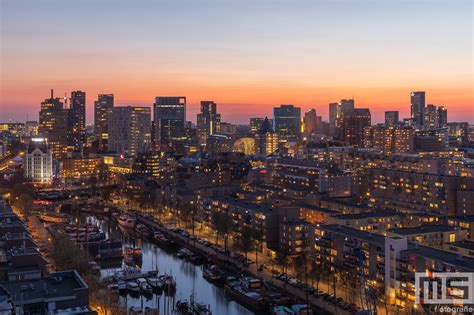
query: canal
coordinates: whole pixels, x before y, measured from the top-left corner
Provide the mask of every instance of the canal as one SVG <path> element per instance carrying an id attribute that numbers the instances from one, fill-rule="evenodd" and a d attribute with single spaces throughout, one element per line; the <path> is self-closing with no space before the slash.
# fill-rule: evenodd
<path id="1" fill-rule="evenodd" d="M 128 295 L 120 298 L 125 300 L 127 308 L 134 307 L 144 308 L 147 307 L 158 308 L 161 314 L 170 314 L 174 304 L 178 300 L 189 300 L 192 294 L 195 301 L 201 302 L 210 306 L 213 314 L 240 315 L 254 314 L 254 313 L 225 295 L 224 288 L 210 283 L 203 278 L 203 266 L 198 266 L 177 257 L 175 251 L 167 251 L 150 242 L 136 238 L 133 232 L 128 233 L 121 230 L 113 219 L 93 216 L 83 216 L 76 218 L 82 223 L 88 222 L 101 228 L 110 240 L 122 240 L 124 247 L 131 246 L 141 247 L 143 254 L 142 271 L 153 271 L 158 270 L 160 274 L 171 274 L 176 280 L 176 291 L 173 297 L 168 296 L 164 294 L 155 294 L 151 297 L 140 296 L 136 297 Z M 104 277 L 110 276 L 123 267 L 122 262 L 115 262 L 115 264 L 109 265 L 102 264 L 101 274 Z"/>

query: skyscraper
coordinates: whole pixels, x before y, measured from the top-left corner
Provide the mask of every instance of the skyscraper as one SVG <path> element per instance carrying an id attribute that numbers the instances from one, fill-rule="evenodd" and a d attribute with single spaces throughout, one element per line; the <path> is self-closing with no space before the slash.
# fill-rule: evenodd
<path id="1" fill-rule="evenodd" d="M 394 127 L 392 126 L 398 125 L 399 121 L 399 112 L 397 111 L 385 111 L 385 126 L 390 127 Z"/>
<path id="2" fill-rule="evenodd" d="M 338 120 L 341 115 L 341 108 L 339 103 L 330 103 L 329 106 L 329 124 L 330 132 L 331 136 L 336 134 L 336 130 L 338 127 Z"/>
<path id="3" fill-rule="evenodd" d="M 438 126 L 440 128 L 446 127 L 447 125 L 447 109 L 442 106 L 439 106 L 437 110 Z"/>
<path id="4" fill-rule="evenodd" d="M 66 156 L 67 150 L 67 117 L 68 111 L 64 109 L 63 104 L 60 100 L 60 98 L 54 98 L 53 90 L 51 90 L 51 96 L 49 99 L 45 99 L 41 104 L 41 109 L 39 113 L 39 120 L 38 133 L 40 137 L 47 138 L 54 158 L 61 158 Z"/>
<path id="5" fill-rule="evenodd" d="M 274 130 L 278 135 L 280 140 L 287 141 L 298 141 L 301 134 L 301 109 L 292 105 L 281 105 L 280 107 L 276 107 L 273 111 L 274 123 Z"/>
<path id="6" fill-rule="evenodd" d="M 424 113 L 424 126 L 427 128 L 437 128 L 438 126 L 437 110 L 436 106 L 432 104 L 428 104 L 425 108 Z"/>
<path id="7" fill-rule="evenodd" d="M 344 114 L 345 113 L 351 113 L 354 108 L 355 104 L 354 99 L 342 99 L 340 103 L 341 108 L 341 112 Z"/>
<path id="8" fill-rule="evenodd" d="M 342 126 L 343 130 L 343 140 L 349 144 L 355 146 L 362 147 L 364 138 L 364 128 L 371 126 L 371 116 L 369 108 L 355 108 L 349 113 L 345 113 L 343 116 L 343 122 Z"/>
<path id="9" fill-rule="evenodd" d="M 128 157 L 136 157 L 138 153 L 145 152 L 151 148 L 151 111 L 149 107 L 141 107 L 128 106 L 124 107 L 114 107 L 109 111 L 108 124 L 108 132 L 109 136 L 108 141 L 108 147 L 109 151 L 118 153 Z"/>
<path id="10" fill-rule="evenodd" d="M 67 131 L 68 146 L 70 146 L 74 152 L 80 152 L 85 147 L 86 143 L 86 137 L 85 118 L 86 112 L 85 108 L 86 104 L 86 93 L 81 91 L 72 91 L 71 94 L 71 102 L 70 107 L 68 111 L 68 133 Z"/>
<path id="11" fill-rule="evenodd" d="M 154 140 L 156 148 L 168 147 L 173 145 L 173 139 L 178 139 L 184 136 L 184 131 L 186 111 L 186 97 L 182 96 L 177 97 L 156 97 L 154 105 Z"/>
<path id="12" fill-rule="evenodd" d="M 424 121 L 425 99 L 425 92 L 423 91 L 420 91 L 416 92 L 411 92 L 411 117 L 413 125 L 418 128 L 424 125 Z"/>
<path id="13" fill-rule="evenodd" d="M 264 155 L 265 156 L 269 155 L 277 151 L 278 147 L 278 136 L 272 128 L 268 118 L 266 116 L 260 128 L 257 132 L 255 136 L 255 153 Z"/>
<path id="14" fill-rule="evenodd" d="M 201 101 L 201 112 L 197 116 L 197 133 L 199 145 L 205 147 L 207 144 L 207 140 L 210 135 L 216 134 L 220 132 L 220 127 L 221 115 L 217 113 L 217 104 L 212 101 Z"/>
<path id="15" fill-rule="evenodd" d="M 94 132 L 95 136 L 99 143 L 99 149 L 103 151 L 107 151 L 108 131 L 108 114 L 109 110 L 113 108 L 114 104 L 114 94 L 98 94 L 98 100 L 94 102 Z"/>
<path id="16" fill-rule="evenodd" d="M 260 132 L 263 123 L 265 119 L 266 118 L 250 118 L 250 132 L 253 134 Z M 267 118 L 271 126 L 273 126 L 273 120 Z"/>
<path id="17" fill-rule="evenodd" d="M 310 133 L 316 132 L 317 126 L 317 119 L 316 110 L 314 109 L 310 109 L 309 111 L 305 113 L 304 120 L 304 133 L 307 135 L 312 134 Z"/>

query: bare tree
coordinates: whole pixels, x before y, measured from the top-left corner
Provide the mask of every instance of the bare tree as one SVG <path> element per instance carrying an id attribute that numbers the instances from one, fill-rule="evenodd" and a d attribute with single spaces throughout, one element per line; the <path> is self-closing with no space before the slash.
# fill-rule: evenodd
<path id="1" fill-rule="evenodd" d="M 244 251 L 246 260 L 248 256 L 248 252 L 253 249 L 254 245 L 253 237 L 252 234 L 253 230 L 251 227 L 245 226 L 242 230 L 235 244 L 238 249 Z"/>

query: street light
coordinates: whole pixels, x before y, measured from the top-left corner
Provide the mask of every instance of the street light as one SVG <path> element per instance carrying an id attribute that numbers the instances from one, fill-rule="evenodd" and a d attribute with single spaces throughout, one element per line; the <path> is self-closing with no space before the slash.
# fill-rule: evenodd
<path id="1" fill-rule="evenodd" d="M 257 270 L 257 271 L 259 270 L 258 261 L 258 255 L 259 245 L 259 241 L 257 240 L 255 240 L 255 256 L 256 254 L 255 262 Z"/>

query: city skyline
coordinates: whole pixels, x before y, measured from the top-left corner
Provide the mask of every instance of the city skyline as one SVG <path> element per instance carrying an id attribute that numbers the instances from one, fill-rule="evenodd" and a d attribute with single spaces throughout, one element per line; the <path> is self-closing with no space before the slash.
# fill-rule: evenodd
<path id="1" fill-rule="evenodd" d="M 233 2 L 220 3 L 212 1 L 196 4 L 189 2 L 133 2 L 123 1 L 111 7 L 108 1 L 83 2 L 32 1 L 2 1 L 2 36 L 0 120 L 7 121 L 37 120 L 39 104 L 53 87 L 58 97 L 75 90 L 87 91 L 87 125 L 93 122 L 93 106 L 98 94 L 114 93 L 117 105 L 152 106 L 157 95 L 183 95 L 187 97 L 187 119 L 195 120 L 201 100 L 212 100 L 218 103 L 224 121 L 247 124 L 250 117 L 271 117 L 272 108 L 284 104 L 293 104 L 306 111 L 313 107 L 327 120 L 329 103 L 354 97 L 357 107 L 371 108 L 374 123 L 383 122 L 385 110 L 400 110 L 400 117 L 409 117 L 410 91 L 426 91 L 427 103 L 447 107 L 451 121 L 473 121 L 472 32 L 472 5 L 471 1 L 441 2 L 362 2 L 334 1 L 300 2 L 289 4 L 266 1 L 243 6 Z M 47 19 L 54 10 L 54 19 Z M 402 23 L 406 20 L 417 21 L 412 23 Z"/>
<path id="2" fill-rule="evenodd" d="M 425 314 L 448 312 L 473 314 L 474 262 L 474 107 L 473 0 L 0 0 L 0 313 L 101 315 L 130 314 L 199 315 L 308 314 Z"/>
<path id="3" fill-rule="evenodd" d="M 224 121 L 240 125 L 249 125 L 250 118 L 270 118 L 274 117 L 274 109 L 283 105 L 292 105 L 301 109 L 301 118 L 307 112 L 314 110 L 326 122 L 330 121 L 329 107 L 333 104 L 341 104 L 341 101 L 349 100 L 354 101 L 355 107 L 362 108 L 368 108 L 372 114 L 374 124 L 381 124 L 385 122 L 385 116 L 386 112 L 398 112 L 401 120 L 406 119 L 410 119 L 410 103 L 403 107 L 394 109 L 390 109 L 384 108 L 373 111 L 373 107 L 361 105 L 355 98 L 343 98 L 321 106 L 303 105 L 292 103 L 270 104 L 265 104 L 264 111 L 260 108 L 255 111 L 247 112 L 235 120 L 232 119 L 234 113 L 240 112 L 243 108 L 229 108 L 232 104 L 221 103 L 212 101 L 219 105 L 219 109 L 223 114 Z M 110 93 L 100 93 L 94 96 L 90 96 L 87 92 L 86 111 L 86 126 L 94 126 L 95 103 L 101 95 L 111 95 L 116 99 L 116 94 Z M 194 104 L 186 104 L 185 120 L 196 124 L 198 115 L 200 111 L 201 102 L 206 101 L 202 100 Z M 4 122 L 16 122 L 37 121 L 39 118 L 39 110 L 31 114 L 22 112 L 27 117 L 18 119 L 9 118 L 3 119 L 1 111 L 0 113 L 0 120 Z M 64 108 L 70 109 L 71 98 L 70 95 L 74 90 L 65 93 L 66 96 L 57 95 L 54 89 L 51 89 L 50 93 L 54 93 L 54 97 L 64 103 Z M 137 103 L 116 103 L 114 107 L 147 107 L 153 112 L 155 107 L 155 103 L 150 104 L 146 103 L 141 104 Z M 474 117 L 468 116 L 458 117 L 461 119 L 455 119 L 456 107 L 451 111 L 450 109 L 449 122 L 465 122 L 472 123 Z M 426 105 L 430 105 L 439 106 L 449 111 L 450 107 L 431 102 L 427 96 Z M 171 97 L 169 96 L 154 96 L 154 100 L 161 97 Z M 256 104 L 245 104 L 245 106 L 251 107 Z M 91 103 L 89 105 L 89 98 Z"/>

